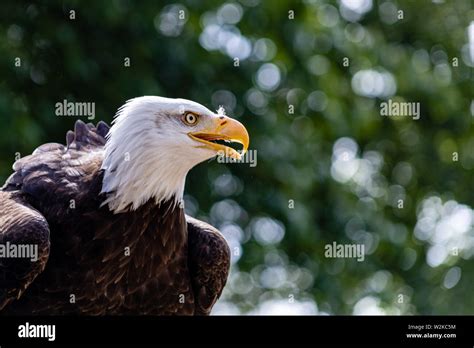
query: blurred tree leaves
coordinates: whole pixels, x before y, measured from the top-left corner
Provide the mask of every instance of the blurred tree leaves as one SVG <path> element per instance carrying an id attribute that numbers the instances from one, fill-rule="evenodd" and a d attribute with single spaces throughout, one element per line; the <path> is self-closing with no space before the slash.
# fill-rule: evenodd
<path id="1" fill-rule="evenodd" d="M 467 295 L 474 278 L 471 247 L 474 239 L 474 199 L 471 193 L 474 163 L 472 48 L 469 44 L 468 27 L 474 18 L 473 1 L 269 1 L 258 0 L 157 2 L 107 1 L 83 2 L 68 0 L 36 3 L 4 1 L 0 18 L 0 123 L 0 179 L 7 179 L 16 154 L 27 155 L 43 142 L 64 142 L 65 132 L 73 127 L 75 119 L 54 116 L 54 104 L 63 100 L 96 102 L 97 120 L 111 121 L 116 109 L 128 99 L 142 95 L 158 95 L 191 99 L 215 109 L 221 104 L 246 125 L 251 136 L 251 148 L 258 151 L 258 166 L 211 162 L 198 165 L 187 178 L 186 199 L 188 211 L 217 225 L 229 240 L 235 260 L 227 289 L 215 313 L 408 313 L 449 314 L 474 313 L 474 301 Z M 388 99 L 421 103 L 421 119 L 380 117 L 380 103 Z M 364 243 L 368 253 L 363 263 L 350 259 L 325 259 L 323 245 L 333 243 Z M 442 248 L 460 244 L 457 256 Z M 453 152 L 459 153 L 459 161 L 453 161 Z"/>

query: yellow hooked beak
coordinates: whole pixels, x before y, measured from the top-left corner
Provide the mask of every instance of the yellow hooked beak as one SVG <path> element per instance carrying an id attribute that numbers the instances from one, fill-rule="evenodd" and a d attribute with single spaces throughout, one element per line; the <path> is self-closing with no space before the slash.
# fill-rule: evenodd
<path id="1" fill-rule="evenodd" d="M 236 120 L 226 116 L 217 116 L 202 129 L 197 132 L 187 133 L 191 138 L 202 143 L 201 147 L 205 147 L 214 150 L 217 154 L 221 154 L 238 160 L 244 155 L 248 148 L 249 142 L 249 136 L 247 130 L 241 123 Z M 221 140 L 227 142 L 236 142 L 242 144 L 243 146 L 241 153 L 237 152 L 235 149 L 212 141 Z"/>

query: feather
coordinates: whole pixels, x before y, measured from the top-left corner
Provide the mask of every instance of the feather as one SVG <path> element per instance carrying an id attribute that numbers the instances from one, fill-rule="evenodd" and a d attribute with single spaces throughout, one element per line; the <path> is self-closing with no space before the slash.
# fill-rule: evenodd
<path id="1" fill-rule="evenodd" d="M 193 314 L 208 314 L 221 292 L 227 278 L 229 259 L 228 247 L 219 232 L 207 224 L 185 216 L 173 197 L 158 203 L 152 197 L 134 210 L 116 214 L 103 204 L 107 196 L 102 192 L 104 149 L 110 129 L 103 121 L 96 126 L 77 121 L 73 130 L 66 133 L 66 146 L 52 143 L 40 146 L 30 155 L 16 161 L 13 166 L 14 171 L 0 191 L 0 245 L 7 240 L 19 242 L 35 242 L 40 246 L 39 263 L 16 261 L 0 262 L 0 314 L 77 314 L 92 315 L 115 314 L 151 314 L 158 315 Z M 220 250 L 211 252 L 206 245 L 210 245 Z M 184 295 L 185 302 L 178 300 L 179 295 Z M 69 301 L 73 294 L 75 302 Z"/>

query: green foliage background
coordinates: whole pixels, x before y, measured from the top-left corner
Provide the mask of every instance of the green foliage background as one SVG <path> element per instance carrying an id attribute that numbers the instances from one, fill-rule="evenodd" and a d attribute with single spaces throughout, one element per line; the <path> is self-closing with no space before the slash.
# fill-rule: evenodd
<path id="1" fill-rule="evenodd" d="M 188 212 L 209 221 L 222 230 L 231 245 L 235 257 L 228 286 L 213 313 L 344 314 L 382 313 L 397 314 L 474 314 L 474 298 L 470 292 L 474 279 L 474 197 L 472 193 L 474 168 L 473 95 L 473 46 L 469 47 L 468 26 L 474 19 L 473 1 L 352 1 L 353 10 L 348 12 L 351 1 L 281 1 L 247 0 L 225 2 L 188 0 L 177 3 L 154 1 L 68 1 L 29 2 L 3 1 L 0 16 L 0 181 L 7 179 L 16 154 L 27 155 L 44 142 L 64 142 L 66 131 L 74 126 L 75 117 L 55 117 L 55 104 L 63 100 L 95 102 L 97 120 L 111 121 L 116 109 L 130 98 L 147 94 L 190 99 L 215 109 L 222 103 L 230 114 L 245 124 L 251 136 L 251 149 L 258 151 L 257 167 L 241 164 L 202 163 L 188 174 L 186 201 Z M 388 99 L 421 103 L 421 118 L 380 116 L 380 103 Z M 338 243 L 364 243 L 367 253 L 365 260 L 325 258 L 325 244 Z M 123 66 L 128 56 L 131 66 Z"/>

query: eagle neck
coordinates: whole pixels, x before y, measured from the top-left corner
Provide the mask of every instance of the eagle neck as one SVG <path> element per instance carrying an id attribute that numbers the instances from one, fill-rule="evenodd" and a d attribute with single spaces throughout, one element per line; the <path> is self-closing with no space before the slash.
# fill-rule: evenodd
<path id="1" fill-rule="evenodd" d="M 187 238 L 187 231 L 184 210 L 180 205 L 175 203 L 176 201 L 173 196 L 171 199 L 158 203 L 153 199 L 151 199 L 136 211 L 128 212 L 136 215 L 135 221 L 142 219 L 143 225 L 143 237 L 145 243 L 151 240 L 154 241 L 159 240 L 157 247 L 161 249 L 165 258 L 171 258 L 173 251 L 179 250 L 186 244 Z"/>

